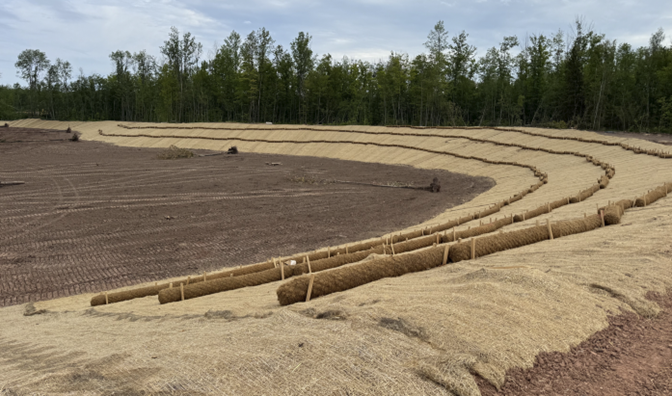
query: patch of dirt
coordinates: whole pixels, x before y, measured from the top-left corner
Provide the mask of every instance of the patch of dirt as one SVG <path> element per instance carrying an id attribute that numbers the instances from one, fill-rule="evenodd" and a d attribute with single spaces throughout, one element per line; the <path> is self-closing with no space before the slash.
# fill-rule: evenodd
<path id="1" fill-rule="evenodd" d="M 480 377 L 476 378 L 483 396 L 505 395 L 510 396 L 521 395 L 598 395 L 603 396 L 672 395 L 672 292 L 665 295 L 650 293 L 646 297 L 660 305 L 662 312 L 656 319 L 645 319 L 633 313 L 627 313 L 609 318 L 609 327 L 595 334 L 566 354 L 556 352 L 538 354 L 533 368 L 525 370 L 521 369 L 510 370 L 507 374 L 505 383 L 500 392 Z"/>
<path id="2" fill-rule="evenodd" d="M 429 220 L 449 208 L 468 201 L 495 185 L 491 179 L 473 177 L 442 171 L 320 158 L 245 153 L 245 146 L 239 146 L 240 154 L 225 154 L 166 161 L 155 159 L 162 149 L 118 147 L 100 142 L 70 142 L 71 132 L 14 128 L 0 128 L 0 180 L 26 181 L 24 185 L 0 186 L 0 307 L 85 293 L 93 293 L 141 283 L 217 270 L 223 267 L 254 263 L 285 255 L 362 240 L 405 228 Z M 370 185 L 407 186 L 429 186 L 435 176 L 443 185 L 440 193 L 402 188 L 383 188 Z M 308 182 L 313 180 L 346 180 L 354 184 Z"/>

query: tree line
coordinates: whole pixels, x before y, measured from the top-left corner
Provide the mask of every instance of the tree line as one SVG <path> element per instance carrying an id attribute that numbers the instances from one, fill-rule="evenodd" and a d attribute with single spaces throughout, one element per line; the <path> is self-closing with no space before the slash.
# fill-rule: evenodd
<path id="1" fill-rule="evenodd" d="M 182 34 L 173 26 L 157 57 L 143 51 L 136 53 L 120 50 L 108 55 L 113 66 L 110 75 L 73 75 L 72 64 L 61 59 L 51 62 L 42 51 L 29 49 L 20 53 L 15 66 L 27 85 L 0 86 L 0 119 L 31 117 L 64 120 L 104 120 L 170 122 L 268 122 L 294 124 L 332 124 L 453 126 L 532 125 L 552 127 L 672 133 L 672 46 L 665 46 L 663 29 L 653 33 L 647 46 L 637 48 L 608 39 L 577 19 L 570 35 L 560 31 L 550 35 L 536 34 L 520 39 L 514 36 L 504 37 L 499 45 L 489 49 L 479 58 L 465 31 L 450 36 L 442 21 L 435 24 L 424 44 L 426 52 L 411 59 L 407 54 L 391 52 L 388 59 L 372 63 L 345 57 L 339 60 L 328 54 L 319 56 L 311 50 L 311 34 L 300 32 L 287 48 L 276 44 L 269 31 L 263 27 L 243 37 L 233 30 L 210 60 L 202 59 L 203 47 L 190 32 Z"/>

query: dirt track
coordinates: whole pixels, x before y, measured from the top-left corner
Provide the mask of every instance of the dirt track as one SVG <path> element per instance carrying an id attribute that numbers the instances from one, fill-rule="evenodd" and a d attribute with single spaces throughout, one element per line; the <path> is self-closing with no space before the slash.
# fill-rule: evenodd
<path id="1" fill-rule="evenodd" d="M 239 155 L 219 155 L 177 160 L 157 160 L 156 155 L 162 150 L 118 147 L 102 143 L 67 140 L 73 135 L 58 131 L 0 127 L 0 180 L 23 180 L 27 184 L 0 188 L 0 274 L 0 307 L 89 292 L 97 292 L 140 283 L 266 260 L 270 258 L 373 237 L 422 222 L 457 204 L 465 202 L 492 186 L 491 180 L 438 171 L 311 157 L 299 157 L 245 153 L 243 145 Z M 436 194 L 417 190 L 319 182 L 333 179 L 365 183 L 429 185 L 435 175 L 442 182 L 443 192 Z"/>
<path id="2" fill-rule="evenodd" d="M 570 395 L 597 395 L 610 396 L 633 395 L 653 395 L 660 396 L 672 394 L 672 301 L 672 293 L 661 295 L 657 293 L 649 293 L 649 299 L 659 304 L 664 309 L 656 319 L 644 319 L 632 313 L 626 313 L 610 317 L 610 326 L 594 335 L 567 353 L 542 353 L 537 356 L 534 367 L 526 370 L 514 369 L 507 373 L 507 381 L 499 391 L 482 378 L 477 379 L 483 396 Z"/>

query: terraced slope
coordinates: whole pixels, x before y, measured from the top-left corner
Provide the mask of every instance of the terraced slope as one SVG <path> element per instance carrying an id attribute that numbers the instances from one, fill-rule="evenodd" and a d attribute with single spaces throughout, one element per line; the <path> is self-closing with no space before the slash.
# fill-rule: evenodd
<path id="1" fill-rule="evenodd" d="M 356 288 L 281 308 L 276 298 L 279 281 L 163 305 L 153 296 L 89 308 L 92 294 L 35 304 L 49 312 L 22 318 L 20 306 L 2 309 L 0 344 L 8 352 L 0 358 L 6 387 L 43 392 L 81 391 L 95 393 L 115 389 L 132 391 L 225 394 L 438 394 L 479 395 L 474 373 L 499 387 L 508 368 L 530 366 L 539 352 L 565 351 L 608 325 L 607 316 L 625 309 L 652 318 L 660 308 L 643 297 L 649 291 L 664 292 L 672 286 L 672 202 L 664 196 L 656 202 L 627 210 L 617 224 L 394 278 L 385 278 Z M 494 232 L 513 232 L 542 224 L 595 216 L 597 208 L 624 199 L 633 200 L 672 180 L 672 173 L 665 146 L 574 131 L 479 129 L 427 129 L 371 127 L 303 127 L 229 124 L 160 125 L 103 122 L 71 124 L 86 139 L 138 147 L 180 147 L 224 150 L 233 144 L 248 152 L 307 155 L 434 168 L 493 178 L 498 185 L 470 202 L 450 210 L 425 223 L 373 241 L 386 243 L 388 237 L 420 231 L 420 237 L 456 219 L 467 219 L 454 228 L 456 233 L 477 228 L 485 221 L 516 217 L 555 201 L 573 201 L 542 215 L 505 225 Z M 11 126 L 65 129 L 65 124 L 26 120 Z M 594 186 L 605 175 L 612 176 L 603 187 L 578 200 L 578 193 Z M 439 242 L 453 248 L 452 228 L 442 230 Z M 497 205 L 489 216 L 473 215 Z M 420 254 L 422 249 L 397 256 Z M 332 254 L 323 250 L 306 254 Z M 48 323 L 49 331 L 38 330 Z M 28 366 L 17 361 L 36 362 Z"/>

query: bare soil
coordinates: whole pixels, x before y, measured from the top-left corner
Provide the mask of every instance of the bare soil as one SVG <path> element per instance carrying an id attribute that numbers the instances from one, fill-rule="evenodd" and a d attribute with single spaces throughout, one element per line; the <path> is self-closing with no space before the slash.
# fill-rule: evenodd
<path id="1" fill-rule="evenodd" d="M 662 310 L 661 314 L 653 319 L 645 319 L 633 313 L 626 313 L 609 318 L 609 327 L 595 334 L 566 354 L 560 353 L 542 353 L 538 355 L 533 368 L 525 370 L 521 369 L 510 370 L 507 374 L 506 383 L 499 392 L 491 385 L 481 378 L 476 378 L 483 396 L 505 395 L 509 396 L 538 395 L 599 395 L 603 396 L 672 395 L 672 292 L 665 295 L 649 293 L 647 298 L 658 303 Z"/>
<path id="2" fill-rule="evenodd" d="M 245 153 L 245 146 L 239 146 L 240 154 L 207 156 L 173 160 L 158 160 L 157 155 L 164 149 L 126 148 L 96 142 L 70 141 L 72 134 L 59 131 L 0 127 L 0 181 L 26 181 L 24 185 L 0 186 L 0 307 L 90 292 L 98 292 L 136 284 L 262 261 L 274 257 L 371 238 L 423 222 L 451 207 L 470 200 L 495 185 L 491 179 L 473 177 L 442 171 L 320 158 Z M 436 176 L 442 185 L 441 193 L 401 188 L 386 188 L 357 183 L 428 186 Z M 332 179 L 355 183 L 332 183 Z"/>

